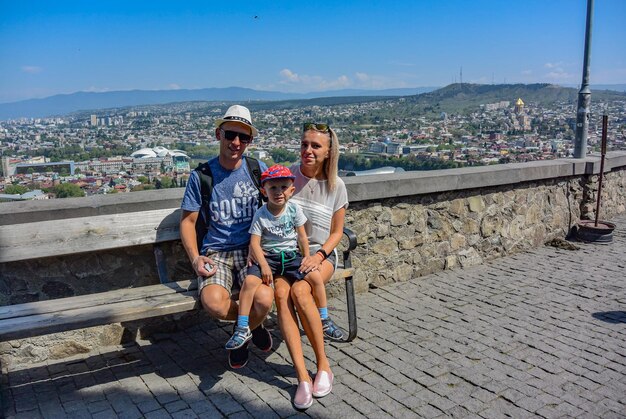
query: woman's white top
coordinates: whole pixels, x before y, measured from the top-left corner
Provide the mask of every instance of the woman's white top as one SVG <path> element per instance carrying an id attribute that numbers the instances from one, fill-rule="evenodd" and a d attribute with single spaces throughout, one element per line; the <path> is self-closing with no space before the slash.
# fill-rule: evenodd
<path id="1" fill-rule="evenodd" d="M 341 208 L 348 208 L 348 202 L 347 191 L 344 183 L 341 178 L 337 178 L 336 185 L 334 190 L 330 190 L 326 180 L 318 180 L 307 177 L 301 173 L 299 164 L 295 164 L 290 169 L 295 177 L 294 183 L 295 189 L 295 194 L 291 199 L 299 204 L 308 220 L 305 227 L 310 244 L 311 243 L 324 244 L 330 235 L 331 221 L 334 213 Z"/>

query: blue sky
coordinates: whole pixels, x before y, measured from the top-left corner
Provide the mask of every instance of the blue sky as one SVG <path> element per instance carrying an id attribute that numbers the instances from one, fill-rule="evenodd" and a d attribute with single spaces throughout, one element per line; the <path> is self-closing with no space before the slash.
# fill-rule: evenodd
<path id="1" fill-rule="evenodd" d="M 580 84 L 582 70 L 586 0 L 522 0 L 515 2 L 501 0 L 323 1 L 158 1 L 30 1 L 0 0 L 0 103 L 79 91 L 145 90 L 236 86 L 287 92 L 305 92 L 349 88 L 374 89 L 427 86 L 443 86 L 459 80 L 461 66 L 464 82 L 487 83 L 535 83 Z M 591 66 L 591 84 L 626 83 L 626 0 L 595 0 Z"/>

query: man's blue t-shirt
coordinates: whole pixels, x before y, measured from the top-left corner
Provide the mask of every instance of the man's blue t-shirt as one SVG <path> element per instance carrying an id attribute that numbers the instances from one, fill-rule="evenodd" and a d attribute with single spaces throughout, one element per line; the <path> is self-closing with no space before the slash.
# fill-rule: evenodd
<path id="1" fill-rule="evenodd" d="M 201 253 L 205 254 L 207 250 L 220 251 L 229 251 L 247 248 L 250 238 L 249 230 L 254 214 L 258 207 L 259 193 L 248 170 L 247 164 L 243 161 L 239 168 L 232 171 L 225 170 L 219 163 L 217 156 L 208 162 L 213 178 L 213 188 L 208 213 L 200 211 L 202 204 L 200 176 L 196 170 L 192 171 L 187 184 L 181 207 L 185 211 L 200 212 L 199 216 L 205 217 L 208 230 L 204 238 Z M 261 171 L 264 171 L 267 167 L 263 162 L 259 162 Z"/>

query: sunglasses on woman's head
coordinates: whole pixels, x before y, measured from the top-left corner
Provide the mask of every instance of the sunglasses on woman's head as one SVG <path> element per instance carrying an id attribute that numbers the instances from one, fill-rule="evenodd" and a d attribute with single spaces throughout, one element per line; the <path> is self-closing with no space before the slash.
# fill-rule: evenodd
<path id="1" fill-rule="evenodd" d="M 235 138 L 239 137 L 240 142 L 243 144 L 249 144 L 252 140 L 252 136 L 250 135 L 241 133 L 236 131 L 226 130 L 222 129 L 223 134 L 225 139 L 229 141 L 233 141 L 236 139 Z"/>
<path id="2" fill-rule="evenodd" d="M 314 123 L 304 123 L 303 126 L 303 131 L 313 130 L 327 133 L 328 132 L 330 131 L 330 127 L 328 124 Z"/>

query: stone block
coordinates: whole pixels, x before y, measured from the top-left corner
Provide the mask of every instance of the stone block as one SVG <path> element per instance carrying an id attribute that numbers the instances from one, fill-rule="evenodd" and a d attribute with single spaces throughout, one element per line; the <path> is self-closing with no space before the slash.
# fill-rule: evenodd
<path id="1" fill-rule="evenodd" d="M 492 217 L 485 217 L 482 221 L 480 227 L 480 232 L 483 237 L 488 237 L 494 234 L 499 230 L 502 225 L 502 222 L 500 218 Z"/>
<path id="2" fill-rule="evenodd" d="M 399 282 L 411 280 L 413 276 L 414 267 L 411 264 L 403 263 L 394 268 L 393 278 L 395 282 Z"/>
<path id="3" fill-rule="evenodd" d="M 463 220 L 463 225 L 462 232 L 465 234 L 476 234 L 480 232 L 480 225 L 479 221 L 476 220 L 468 217 Z"/>
<path id="4" fill-rule="evenodd" d="M 483 212 L 485 208 L 485 204 L 482 197 L 480 196 L 473 196 L 467 198 L 469 206 L 469 210 L 472 212 L 482 213 Z"/>
<path id="5" fill-rule="evenodd" d="M 467 213 L 467 209 L 466 204 L 464 199 L 462 199 L 458 198 L 451 201 L 448 210 L 449 213 L 456 217 L 460 218 L 466 215 Z"/>
<path id="6" fill-rule="evenodd" d="M 391 226 L 403 226 L 409 224 L 409 213 L 406 208 L 398 207 L 400 208 L 392 208 L 391 213 L 390 222 Z"/>
<path id="7" fill-rule="evenodd" d="M 398 242 L 394 238 L 390 237 L 386 237 L 376 242 L 372 246 L 372 251 L 377 254 L 386 255 L 392 255 L 398 251 Z"/>
<path id="8" fill-rule="evenodd" d="M 69 340 L 71 341 L 64 341 L 58 344 L 51 347 L 50 352 L 49 359 L 61 359 L 82 353 L 88 353 L 90 350 L 90 348 L 84 344 L 78 341 Z"/>
<path id="9" fill-rule="evenodd" d="M 458 253 L 458 258 L 460 266 L 464 268 L 466 267 L 478 265 L 483 263 L 483 259 L 474 248 L 469 248 Z"/>
<path id="10" fill-rule="evenodd" d="M 379 238 L 385 237 L 389 235 L 390 228 L 389 224 L 385 223 L 381 224 L 379 224 L 376 229 L 376 237 Z"/>
<path id="11" fill-rule="evenodd" d="M 427 212 L 427 226 L 432 230 L 437 230 L 441 229 L 443 227 L 440 215 L 435 211 L 429 210 Z"/>
<path id="12" fill-rule="evenodd" d="M 410 211 L 409 219 L 409 223 L 415 225 L 415 230 L 419 232 L 425 232 L 427 229 L 427 225 L 426 221 L 428 217 L 425 208 L 420 205 L 418 205 L 413 208 Z"/>
<path id="13" fill-rule="evenodd" d="M 56 333 L 7 342 L 0 346 L 0 358 L 9 365 L 18 365 L 28 363 L 65 358 L 106 346 L 117 345 L 121 342 L 124 329 L 120 324 L 110 324 L 112 325 L 99 326 L 71 331 Z"/>
<path id="14" fill-rule="evenodd" d="M 454 252 L 455 251 L 459 249 L 463 248 L 467 245 L 467 241 L 465 236 L 461 234 L 453 234 L 450 240 L 450 250 Z"/>
<path id="15" fill-rule="evenodd" d="M 455 268 L 457 265 L 457 256 L 453 255 L 450 255 L 445 258 L 445 264 L 444 269 L 446 269 L 446 270 Z"/>

